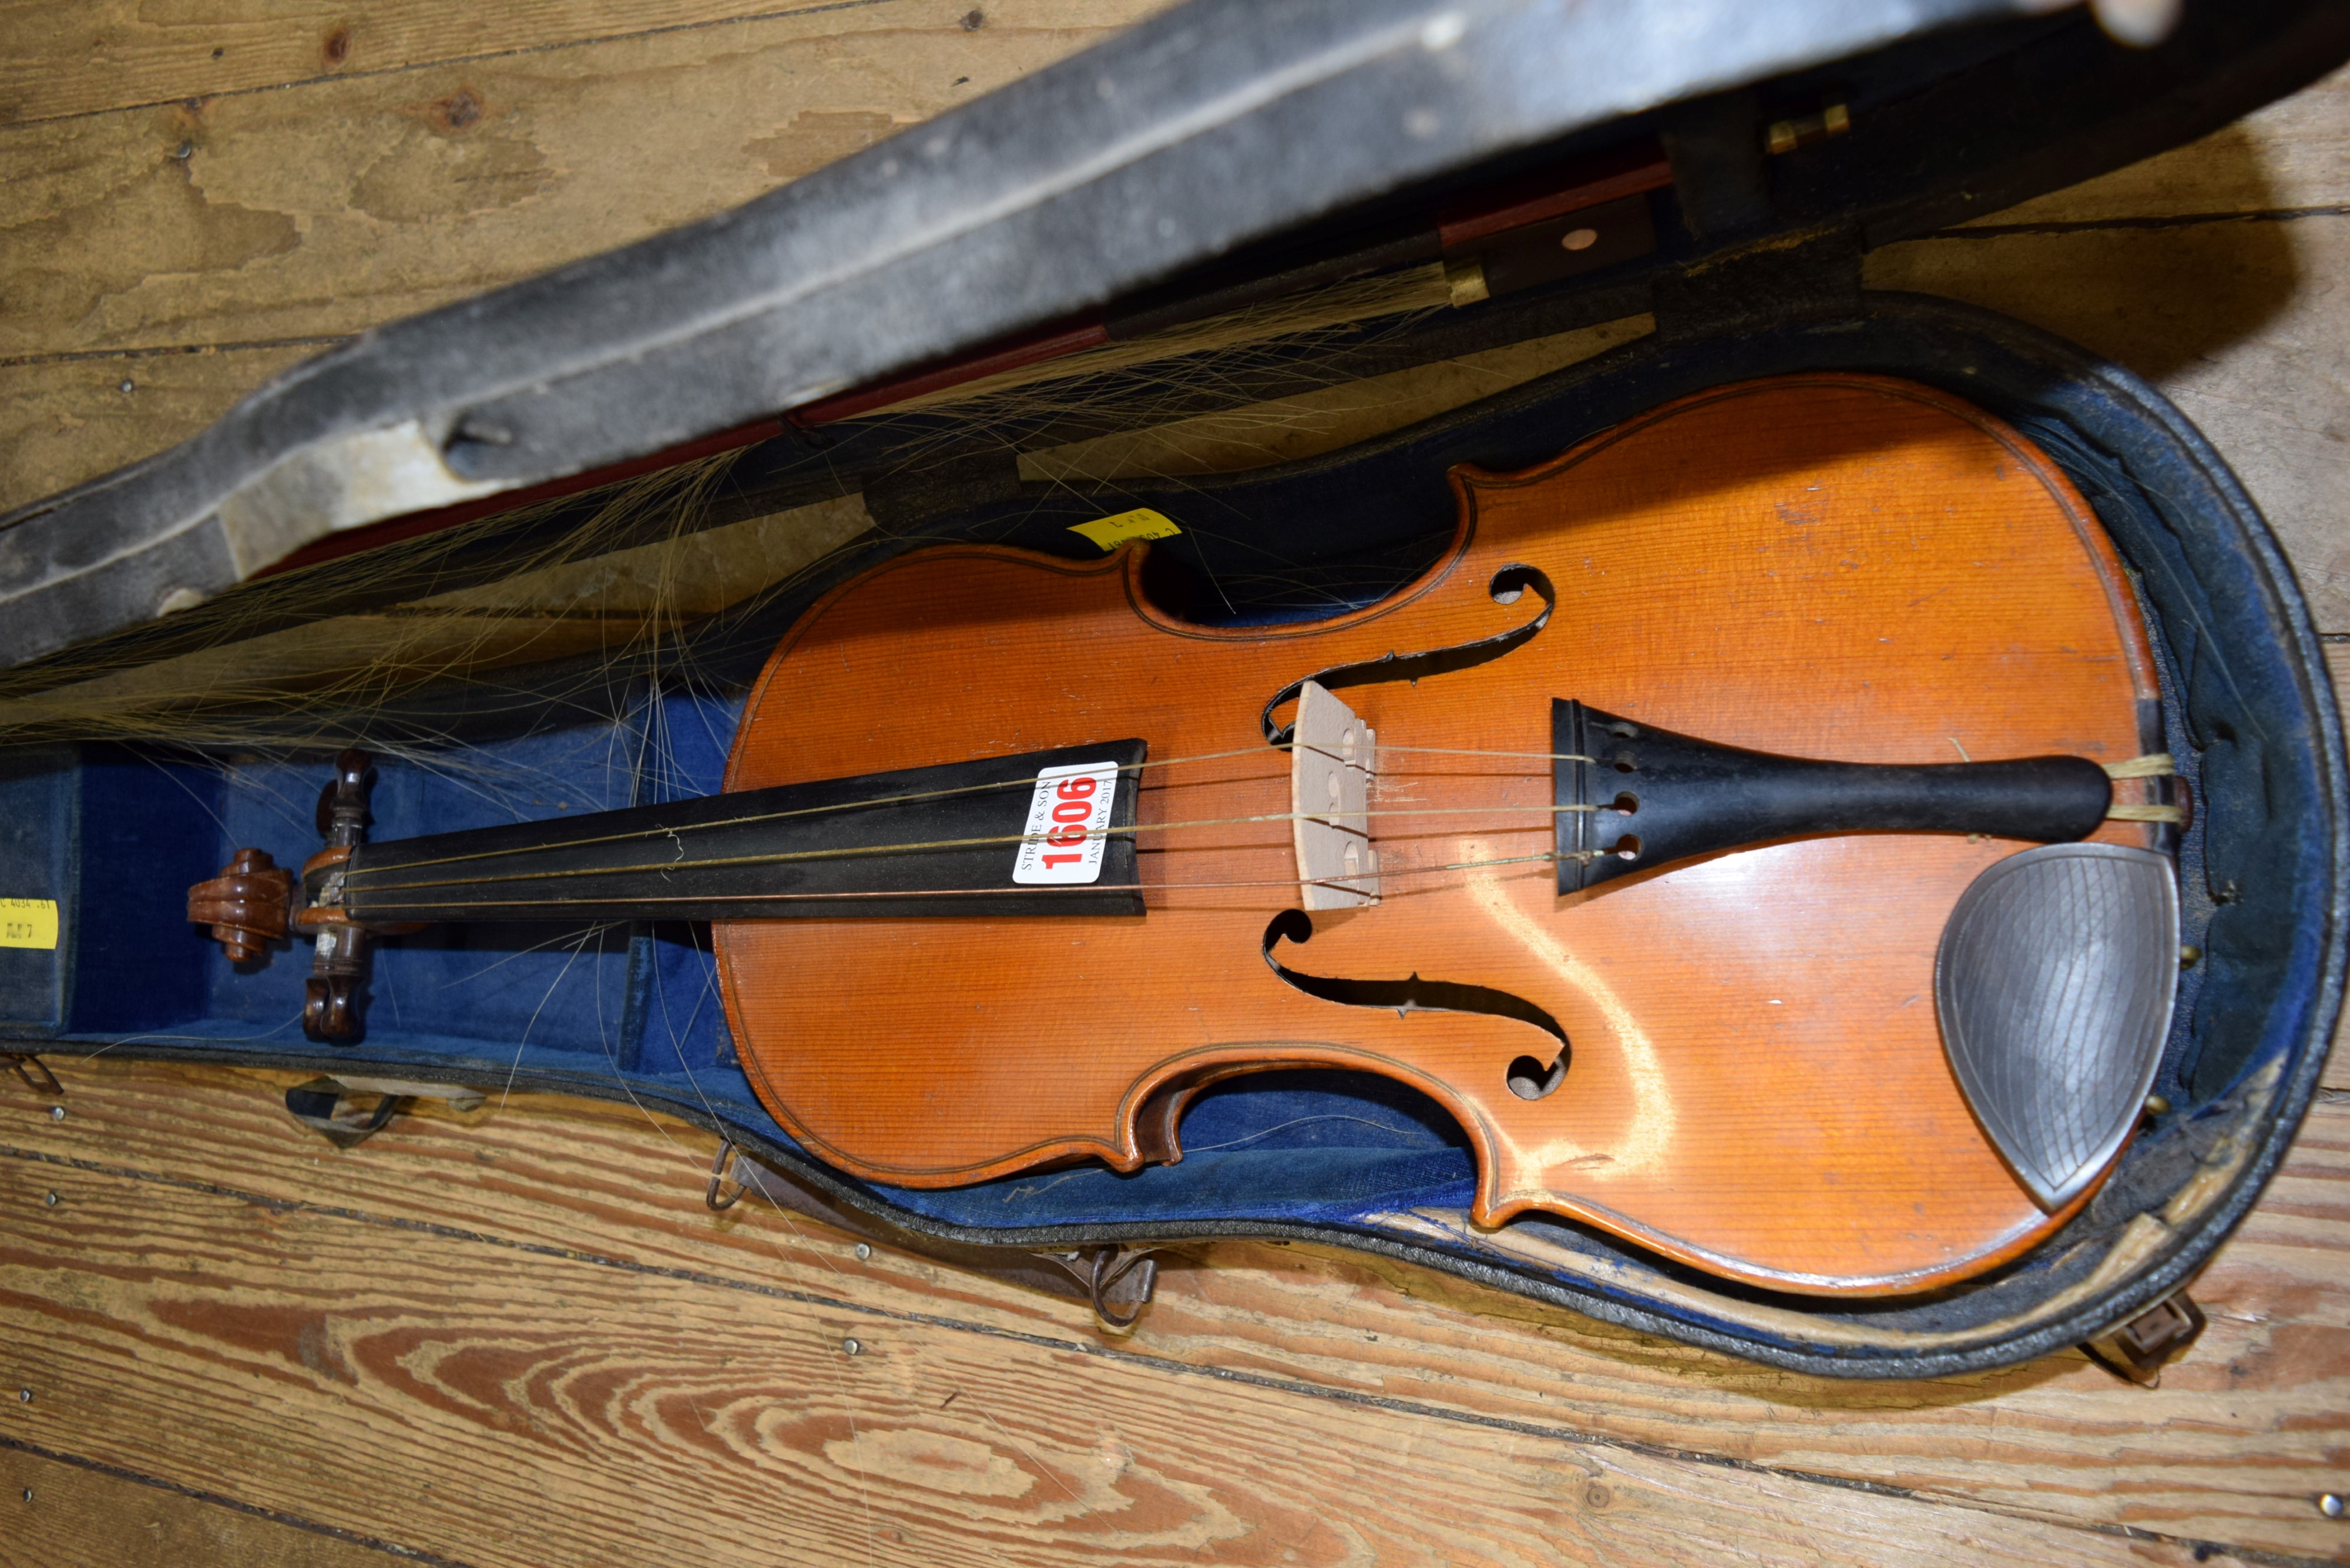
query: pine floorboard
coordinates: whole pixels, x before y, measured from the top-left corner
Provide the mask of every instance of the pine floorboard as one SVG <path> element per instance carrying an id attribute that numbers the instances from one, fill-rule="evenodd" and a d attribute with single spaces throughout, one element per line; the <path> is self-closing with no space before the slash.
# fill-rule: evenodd
<path id="1" fill-rule="evenodd" d="M 17 1090 L 0 1112 L 0 1446 L 78 1459 L 367 1540 L 466 1563 L 925 1561 L 925 1552 L 1015 1562 L 1224 1558 L 1281 1562 L 1753 1562 L 2190 1561 L 2225 1547 L 2321 1561 L 2337 1531 L 2309 1504 L 2336 1471 L 2350 1334 L 2350 1107 L 2322 1106 L 2262 1208 L 2197 1287 L 2214 1326 L 2157 1391 L 2125 1386 L 2072 1353 L 1984 1377 L 1855 1385 L 1761 1369 L 1413 1270 L 1314 1248 L 1225 1243 L 1179 1251 L 1137 1332 L 1106 1337 L 1075 1304 L 969 1276 L 767 1210 L 712 1218 L 700 1201 L 709 1136 L 614 1105 L 526 1096 L 476 1114 L 408 1116 L 358 1150 L 332 1151 L 286 1117 L 275 1096 L 290 1076 L 100 1060 L 64 1064 L 66 1119 Z"/>

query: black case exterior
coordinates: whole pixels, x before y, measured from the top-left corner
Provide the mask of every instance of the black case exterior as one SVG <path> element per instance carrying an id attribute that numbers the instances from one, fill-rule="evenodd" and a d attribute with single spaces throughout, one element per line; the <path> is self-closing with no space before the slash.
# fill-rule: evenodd
<path id="1" fill-rule="evenodd" d="M 211 869 L 212 831 L 154 792 L 143 849 L 115 826 L 125 773 L 95 749 L 16 755 L 0 774 L 0 793 L 62 829 L 67 847 L 0 838 L 10 873 L 57 888 L 74 929 L 44 974 L 0 973 L 0 1031 L 23 1040 L 123 1041 L 121 1053 L 545 1089 L 651 1104 L 728 1136 L 800 1193 L 906 1243 L 1016 1254 L 1237 1235 L 1312 1241 L 1401 1258 L 1636 1328 L 1793 1369 L 1852 1376 L 1935 1376 L 2007 1365 L 2098 1335 L 2189 1279 L 2259 1196 L 2314 1094 L 2341 999 L 2350 891 L 2350 782 L 2323 651 L 2282 553 L 2228 467 L 2168 401 L 2131 374 L 2015 321 L 1944 301 L 1859 289 L 1864 248 L 2093 173 L 2199 133 L 2318 74 L 2350 52 L 2350 21 L 2332 8 L 2282 5 L 2192 9 L 2179 40 L 2147 54 L 2116 54 L 2078 16 L 1931 37 L 1847 68 L 1883 93 L 1879 112 L 1970 133 L 1899 138 L 1754 174 L 1729 131 L 1818 93 L 1831 73 L 1818 71 L 1671 110 L 1679 196 L 1657 196 L 1658 254 L 1451 318 L 1338 363 L 1358 375 L 1652 307 L 1652 336 L 1503 395 L 1327 457 L 1164 486 L 1026 486 L 984 452 L 868 493 L 882 529 L 801 593 L 704 626 L 689 653 L 705 681 L 745 680 L 817 591 L 921 541 L 965 537 L 1081 554 L 1068 525 L 1138 506 L 1195 517 L 1308 564 L 1376 562 L 1398 576 L 1452 516 L 1448 468 L 1522 469 L 1645 410 L 1721 383 L 1807 370 L 1861 371 L 1927 382 L 1989 409 L 2037 441 L 2090 499 L 2129 568 L 2153 636 L 2165 696 L 2147 748 L 2173 751 L 2199 808 L 2179 848 L 2186 938 L 2206 955 L 2186 976 L 2157 1089 L 2176 1107 L 2135 1142 L 2097 1199 L 2059 1236 L 2014 1266 L 1928 1298 L 1840 1304 L 1727 1286 L 1575 1225 L 1534 1218 L 1485 1232 L 1400 1164 L 1302 1162 L 1293 1189 L 1251 1203 L 1214 1189 L 1074 1179 L 1033 1200 L 874 1189 L 831 1171 L 785 1138 L 723 1061 L 698 1075 L 645 1053 L 608 1063 L 385 1030 L 350 1052 L 226 1039 L 227 1028 L 109 1015 L 103 1000 L 137 950 L 113 934 L 139 927 L 120 867 L 134 852 Z M 768 509 L 847 484 L 941 426 L 879 419 L 836 431 L 823 453 L 792 437 L 742 465 L 738 503 Z M 451 690 L 385 711 L 382 726 L 494 737 L 518 708 L 512 672 L 495 694 Z M 594 690 L 625 694 L 645 671 L 606 664 L 544 667 L 520 680 L 552 710 Z M 1207 1181 L 1209 1164 L 1189 1159 L 1169 1179 Z M 1068 439 L 1044 422 L 1014 442 Z M 196 1007 L 218 978 L 182 985 Z M 1295 389 L 1269 374 L 1255 394 Z"/>

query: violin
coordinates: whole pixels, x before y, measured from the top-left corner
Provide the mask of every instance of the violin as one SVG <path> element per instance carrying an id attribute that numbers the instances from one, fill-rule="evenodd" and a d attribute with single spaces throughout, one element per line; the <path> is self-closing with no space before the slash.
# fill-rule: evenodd
<path id="1" fill-rule="evenodd" d="M 2058 1189 L 2018 1173 L 1953 1069 L 1936 1010 L 1938 950 L 1969 886 L 2027 844 L 2084 840 L 2160 854 L 2176 815 L 2130 762 L 2159 750 L 2159 689 L 2137 601 L 2095 515 L 2050 460 L 2001 421 L 1939 389 L 1876 376 L 1815 373 L 1722 387 L 1660 407 L 1518 473 L 1455 470 L 1456 532 L 1433 566 L 1378 602 L 1312 622 L 1194 624 L 1153 600 L 1144 541 L 1088 562 L 981 544 L 920 548 L 836 587 L 792 626 L 749 695 L 719 795 L 566 820 L 365 844 L 363 755 L 349 753 L 320 810 L 331 843 L 294 879 L 253 850 L 191 894 L 191 915 L 248 953 L 291 924 L 319 939 L 311 1031 L 348 1038 L 369 935 L 443 919 L 709 919 L 729 1030 L 759 1099 L 808 1151 L 865 1181 L 925 1189 L 1091 1159 L 1125 1170 L 1180 1159 L 1183 1107 L 1204 1086 L 1238 1075 L 1307 1065 L 1383 1075 L 1425 1094 L 1460 1123 L 1476 1156 L 1475 1224 L 1536 1210 L 1588 1224 L 1713 1275 L 1797 1293 L 1878 1296 L 1948 1285 L 2020 1256 L 2077 1213 L 2120 1151 L 2116 1141 Z"/>

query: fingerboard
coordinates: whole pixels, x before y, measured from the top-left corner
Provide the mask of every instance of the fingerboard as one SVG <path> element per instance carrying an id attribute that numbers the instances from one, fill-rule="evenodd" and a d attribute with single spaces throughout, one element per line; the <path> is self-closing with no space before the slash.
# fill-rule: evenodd
<path id="1" fill-rule="evenodd" d="M 1133 833 L 1145 742 L 1131 740 L 701 797 L 589 815 L 369 844 L 356 848 L 341 874 L 341 908 L 359 924 L 466 921 L 716 920 L 961 916 L 1142 915 Z M 1025 885 L 1042 857 L 1032 838 L 1036 815 L 1079 849 L 1098 844 L 1097 866 L 1066 860 L 1045 874 L 1068 879 Z M 1045 801 L 1076 768 L 1096 780 L 1088 792 L 1068 785 L 1076 805 L 1110 794 L 1108 813 L 1072 825 L 1055 819 Z M 1024 846 L 1029 870 L 1015 882 Z"/>

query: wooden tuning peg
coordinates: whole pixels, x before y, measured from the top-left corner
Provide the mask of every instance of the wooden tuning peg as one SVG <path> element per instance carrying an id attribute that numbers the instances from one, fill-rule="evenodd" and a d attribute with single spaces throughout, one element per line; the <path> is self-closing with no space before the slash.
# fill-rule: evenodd
<path id="1" fill-rule="evenodd" d="M 291 871 L 276 866 L 268 852 L 250 847 L 240 849 L 216 877 L 191 886 L 188 895 L 188 919 L 193 923 L 208 925 L 232 962 L 244 962 L 264 956 L 266 942 L 289 937 L 293 915 L 294 882 Z"/>

